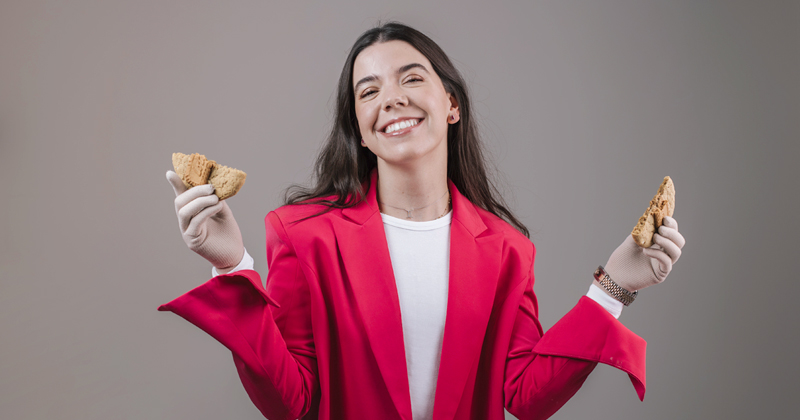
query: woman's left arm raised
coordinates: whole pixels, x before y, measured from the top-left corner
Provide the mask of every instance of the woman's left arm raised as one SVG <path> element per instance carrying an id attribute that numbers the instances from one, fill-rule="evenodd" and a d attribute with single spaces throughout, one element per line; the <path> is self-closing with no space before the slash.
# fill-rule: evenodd
<path id="1" fill-rule="evenodd" d="M 588 296 L 582 297 L 575 307 L 544 334 L 538 319 L 538 302 L 533 291 L 534 279 L 532 262 L 530 272 L 520 303 L 509 348 L 504 379 L 505 408 L 520 419 L 540 419 L 550 417 L 575 394 L 598 363 L 603 363 L 627 372 L 641 400 L 645 396 L 645 358 L 646 342 L 623 325 L 604 307 Z M 677 229 L 677 221 L 667 217 L 664 224 L 654 236 L 655 245 L 646 250 L 635 244 L 630 236 L 613 252 L 605 268 L 611 279 L 626 290 L 634 291 L 663 281 L 679 257 L 685 241 Z"/>

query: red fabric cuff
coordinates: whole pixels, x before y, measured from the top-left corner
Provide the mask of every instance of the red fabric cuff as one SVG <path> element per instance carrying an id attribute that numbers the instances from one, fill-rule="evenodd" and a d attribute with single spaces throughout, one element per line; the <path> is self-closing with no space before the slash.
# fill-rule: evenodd
<path id="1" fill-rule="evenodd" d="M 628 329 L 601 306 L 590 298 L 583 296 L 577 305 L 544 334 L 532 351 L 537 354 L 575 358 L 593 361 L 606 364 L 624 371 L 628 374 L 640 400 L 643 400 L 646 388 L 646 341 Z"/>
<path id="2" fill-rule="evenodd" d="M 257 292 L 267 303 L 279 308 L 281 306 L 267 295 L 266 291 L 262 285 L 260 276 L 255 270 L 241 270 L 213 277 L 205 283 L 169 302 L 158 307 L 158 311 L 172 311 L 186 305 L 193 300 L 206 300 L 206 290 L 212 290 L 216 293 L 224 293 L 227 288 L 223 286 L 223 283 L 243 283 L 240 277 L 244 277 L 252 288 L 252 290 Z"/>

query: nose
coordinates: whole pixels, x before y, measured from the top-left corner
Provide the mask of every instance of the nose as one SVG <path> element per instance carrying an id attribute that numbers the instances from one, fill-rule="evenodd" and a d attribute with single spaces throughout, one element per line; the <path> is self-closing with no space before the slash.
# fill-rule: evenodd
<path id="1" fill-rule="evenodd" d="M 397 87 L 390 87 L 384 90 L 385 98 L 383 102 L 383 110 L 388 111 L 399 106 L 408 106 L 408 99 L 406 95 Z"/>

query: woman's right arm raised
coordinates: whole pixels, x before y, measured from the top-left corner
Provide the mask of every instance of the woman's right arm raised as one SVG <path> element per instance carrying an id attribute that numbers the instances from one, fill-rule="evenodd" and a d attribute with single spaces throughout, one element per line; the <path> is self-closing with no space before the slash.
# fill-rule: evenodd
<path id="1" fill-rule="evenodd" d="M 174 300 L 159 307 L 160 311 L 172 311 L 203 330 L 231 350 L 241 380 L 252 401 L 267 419 L 294 419 L 304 416 L 314 406 L 314 397 L 318 392 L 317 361 L 311 325 L 309 290 L 294 250 L 287 243 L 286 233 L 276 215 L 270 214 L 267 225 L 267 255 L 269 267 L 268 285 L 269 295 L 262 285 L 260 276 L 254 270 L 243 270 L 217 276 Z M 199 186 L 186 190 L 179 177 L 166 174 L 177 195 L 175 206 L 184 239 L 189 247 L 219 268 L 214 261 L 228 261 L 226 267 L 235 267 L 244 252 L 238 227 L 226 204 L 216 202 L 211 187 Z"/>

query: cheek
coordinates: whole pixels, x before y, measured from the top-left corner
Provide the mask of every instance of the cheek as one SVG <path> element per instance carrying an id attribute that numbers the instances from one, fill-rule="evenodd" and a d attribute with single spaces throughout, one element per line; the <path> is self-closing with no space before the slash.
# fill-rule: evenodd
<path id="1" fill-rule="evenodd" d="M 369 134 L 372 130 L 375 123 L 375 113 L 370 111 L 369 109 L 360 108 L 356 107 L 356 115 L 358 126 L 362 136 Z"/>
<path id="2" fill-rule="evenodd" d="M 450 106 L 450 102 L 447 96 L 442 96 L 437 92 L 432 94 L 430 99 L 428 103 L 429 105 L 429 112 L 434 119 L 435 117 L 435 122 L 439 123 L 442 122 L 447 123 L 447 119 L 449 115 Z"/>

